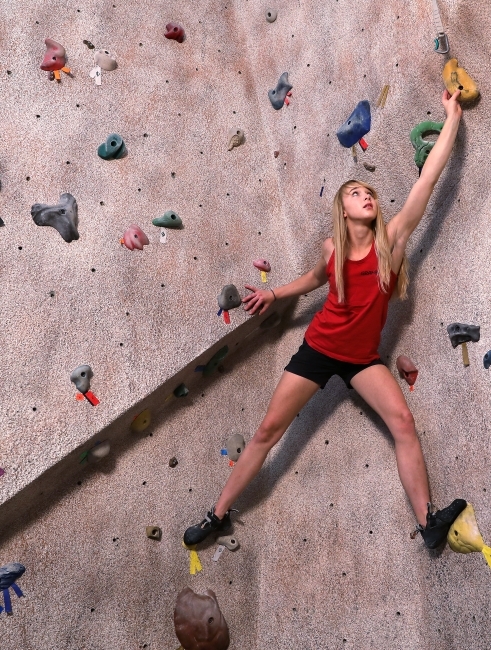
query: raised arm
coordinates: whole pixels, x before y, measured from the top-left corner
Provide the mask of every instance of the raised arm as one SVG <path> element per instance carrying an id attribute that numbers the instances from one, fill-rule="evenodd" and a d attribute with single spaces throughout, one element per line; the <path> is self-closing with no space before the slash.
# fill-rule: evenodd
<path id="1" fill-rule="evenodd" d="M 323 243 L 322 256 L 314 268 L 295 280 L 289 283 L 273 289 L 259 289 L 251 285 L 244 286 L 252 292 L 243 299 L 244 307 L 250 314 L 263 314 L 275 300 L 283 298 L 297 296 L 308 293 L 313 290 L 323 285 L 327 282 L 326 268 L 327 262 L 333 249 L 333 244 L 330 238 Z"/>
<path id="2" fill-rule="evenodd" d="M 414 185 L 401 211 L 391 219 L 387 225 L 387 231 L 392 251 L 393 266 L 399 268 L 408 238 L 420 222 L 434 188 L 449 158 L 457 133 L 462 113 L 461 107 L 457 100 L 460 90 L 451 96 L 446 89 L 441 97 L 447 117 L 442 130 L 422 169 L 420 177 Z"/>

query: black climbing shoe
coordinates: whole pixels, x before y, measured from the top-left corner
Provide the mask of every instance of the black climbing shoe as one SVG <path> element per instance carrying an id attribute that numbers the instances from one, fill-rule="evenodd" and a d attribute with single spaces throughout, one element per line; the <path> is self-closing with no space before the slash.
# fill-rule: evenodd
<path id="1" fill-rule="evenodd" d="M 194 525 L 190 527 L 185 531 L 183 539 L 185 544 L 189 546 L 197 544 L 206 539 L 211 532 L 223 532 L 229 530 L 232 525 L 230 517 L 230 512 L 233 510 L 228 510 L 222 519 L 219 519 L 214 513 L 214 506 L 207 514 L 204 520 L 199 524 Z"/>
<path id="2" fill-rule="evenodd" d="M 431 503 L 428 503 L 427 524 L 425 528 L 418 526 L 417 529 L 421 534 L 426 546 L 430 549 L 434 549 L 444 542 L 446 538 L 451 525 L 460 513 L 464 510 L 467 505 L 466 501 L 462 499 L 455 499 L 449 506 L 432 514 L 431 511 Z"/>

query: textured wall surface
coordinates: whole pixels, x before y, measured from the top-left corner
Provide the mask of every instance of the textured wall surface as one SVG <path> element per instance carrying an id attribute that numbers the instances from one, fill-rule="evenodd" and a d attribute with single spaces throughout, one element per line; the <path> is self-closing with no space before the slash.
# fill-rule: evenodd
<path id="1" fill-rule="evenodd" d="M 216 296 L 224 284 L 261 283 L 251 260 L 262 255 L 272 262 L 271 287 L 293 279 L 316 263 L 323 238 L 331 234 L 330 203 L 341 182 L 354 177 L 373 183 L 379 192 L 386 219 L 400 210 L 417 176 L 408 132 L 421 120 L 443 120 L 441 71 L 446 58 L 432 51 L 433 27 L 430 0 L 352 3 L 347 0 L 276 2 L 278 20 L 265 22 L 266 4 L 255 0 L 200 2 L 10 3 L 0 3 L 2 54 L 0 73 L 0 213 L 1 313 L 0 456 L 0 565 L 19 560 L 28 568 L 19 582 L 27 598 L 13 601 L 14 617 L 0 614 L 4 647 L 85 649 L 178 648 L 171 617 L 177 593 L 185 586 L 214 590 L 230 628 L 233 648 L 480 650 L 489 646 L 491 576 L 482 556 L 426 552 L 420 538 L 409 540 L 415 521 L 397 476 L 393 446 L 385 426 L 363 402 L 336 378 L 301 412 L 254 483 L 237 503 L 240 513 L 234 529 L 242 548 L 213 562 L 213 539 L 200 550 L 203 572 L 190 577 L 188 553 L 181 545 L 181 533 L 211 506 L 231 469 L 219 451 L 231 432 L 252 437 L 283 368 L 300 343 L 307 323 L 326 295 L 323 289 L 303 298 L 279 330 L 247 336 L 258 325 L 237 309 L 229 326 L 216 316 Z M 485 541 L 491 542 L 489 434 L 490 379 L 481 359 L 491 345 L 489 298 L 489 171 L 491 19 L 485 2 L 439 0 L 452 52 L 480 85 L 482 101 L 465 111 L 454 151 L 409 247 L 411 282 L 409 300 L 391 306 L 380 353 L 392 371 L 401 352 L 413 358 L 420 370 L 414 392 L 405 391 L 427 459 L 434 504 L 441 507 L 457 496 L 473 502 Z M 36 227 L 29 213 L 33 202 L 55 203 L 62 192 L 71 192 L 79 202 L 80 240 L 67 244 L 54 229 Z M 358 150 L 358 162 L 337 142 L 336 130 L 362 98 L 371 101 L 372 122 L 367 153 Z M 51 83 L 39 68 L 47 35 L 64 44 L 73 76 Z M 481 325 L 481 341 L 469 346 L 471 366 L 465 368 L 445 329 L 453 320 Z M 92 365 L 99 406 L 76 402 L 68 374 L 81 362 Z M 101 88 L 88 76 L 94 60 L 83 39 L 117 54 L 118 70 L 104 73 Z M 238 349 L 217 375 L 206 380 L 192 371 L 225 342 Z M 101 161 L 95 150 L 111 131 L 123 135 L 129 155 L 120 161 Z M 290 105 L 274 112 L 266 93 L 286 70 L 294 87 Z M 79 466 L 79 451 L 109 436 L 113 453 L 93 469 Z M 123 249 L 118 240 L 131 222 L 140 225 L 152 242 L 142 252 Z M 170 231 L 163 245 L 151 220 L 170 208 L 182 215 L 184 230 Z M 158 415 L 144 434 L 128 433 L 132 417 L 147 405 Z M 180 21 L 188 36 L 182 45 L 164 38 L 165 23 Z M 243 128 L 246 144 L 227 152 L 228 129 Z M 184 379 L 191 389 L 188 397 L 163 403 L 166 396 Z M 163 527 L 162 542 L 147 540 L 143 529 L 151 523 Z M 375 107 L 383 84 L 391 84 L 385 108 Z M 376 165 L 372 174 L 361 163 Z"/>

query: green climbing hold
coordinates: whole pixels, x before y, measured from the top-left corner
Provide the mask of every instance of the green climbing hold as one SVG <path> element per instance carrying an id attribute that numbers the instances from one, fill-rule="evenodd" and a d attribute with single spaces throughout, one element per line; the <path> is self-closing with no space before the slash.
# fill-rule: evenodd
<path id="1" fill-rule="evenodd" d="M 125 144 L 121 136 L 115 133 L 111 133 L 107 138 L 105 142 L 98 147 L 97 152 L 99 156 L 105 160 L 121 159 L 127 152 Z"/>
<path id="2" fill-rule="evenodd" d="M 173 392 L 174 396 L 177 397 L 184 397 L 188 395 L 189 394 L 189 390 L 184 383 L 183 383 L 176 387 L 176 388 Z"/>
<path id="3" fill-rule="evenodd" d="M 177 229 L 182 227 L 182 221 L 178 214 L 172 210 L 168 210 L 170 211 L 165 212 L 163 216 L 156 218 L 152 220 L 152 224 L 158 227 L 171 228 Z"/>
<path id="4" fill-rule="evenodd" d="M 424 137 L 432 133 L 440 134 L 444 123 L 428 121 L 422 122 L 412 129 L 410 136 L 411 142 L 416 151 L 415 152 L 414 160 L 418 168 L 421 169 L 426 161 L 429 154 L 435 143 L 436 142 L 424 140 Z"/>
<path id="5" fill-rule="evenodd" d="M 221 361 L 225 358 L 229 350 L 228 346 L 224 346 L 219 350 L 215 354 L 209 361 L 205 366 L 203 372 L 203 376 L 208 376 L 212 374 L 216 369 L 219 365 Z"/>

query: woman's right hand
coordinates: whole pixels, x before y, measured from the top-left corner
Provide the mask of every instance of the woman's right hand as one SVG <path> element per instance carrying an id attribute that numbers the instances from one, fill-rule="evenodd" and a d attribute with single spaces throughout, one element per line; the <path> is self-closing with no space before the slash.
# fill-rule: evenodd
<path id="1" fill-rule="evenodd" d="M 252 315 L 257 313 L 259 315 L 265 312 L 275 300 L 274 292 L 270 289 L 261 290 L 251 285 L 245 285 L 245 288 L 252 292 L 242 299 L 244 305 L 244 309 Z"/>

